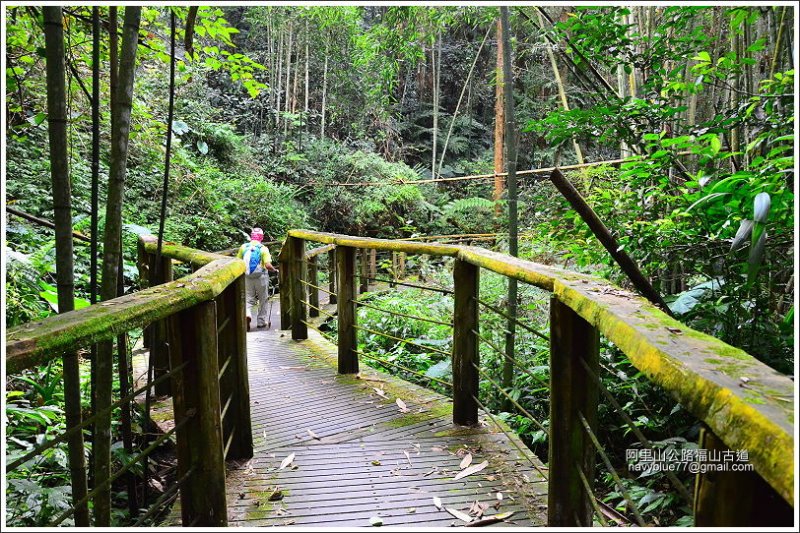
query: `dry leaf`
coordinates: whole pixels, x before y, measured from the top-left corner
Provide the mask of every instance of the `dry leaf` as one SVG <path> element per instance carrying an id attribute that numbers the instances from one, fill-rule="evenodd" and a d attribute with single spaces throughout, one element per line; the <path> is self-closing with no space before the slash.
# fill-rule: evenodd
<path id="1" fill-rule="evenodd" d="M 375 466 L 380 466 L 381 464 L 382 463 L 378 460 L 375 460 L 371 461 L 371 464 Z"/>
<path id="2" fill-rule="evenodd" d="M 497 499 L 498 501 L 502 501 L 503 499 L 503 494 L 500 492 L 498 492 L 497 495 Z"/>
<path id="3" fill-rule="evenodd" d="M 292 453 L 284 459 L 283 460 L 280 465 L 279 469 L 282 469 L 293 463 L 293 462 L 295 458 L 295 453 Z"/>
<path id="4" fill-rule="evenodd" d="M 309 435 L 313 438 L 317 440 L 321 440 L 321 438 L 317 435 L 310 429 L 307 430 L 307 431 Z"/>
<path id="5" fill-rule="evenodd" d="M 449 508 L 445 508 L 446 511 L 456 518 L 465 522 L 468 523 L 472 521 L 472 517 L 462 512 L 452 508 L 447 507 Z"/>
<path id="6" fill-rule="evenodd" d="M 370 521 L 370 525 L 375 526 L 382 526 L 383 524 L 383 520 L 379 517 L 372 517 L 368 520 Z"/>
<path id="7" fill-rule="evenodd" d="M 396 402 L 396 403 L 402 413 L 405 413 L 409 411 L 404 401 L 397 397 Z"/>
<path id="8" fill-rule="evenodd" d="M 375 391 L 380 397 L 388 399 L 388 397 L 383 389 L 373 387 L 373 388 Z"/>
<path id="9" fill-rule="evenodd" d="M 472 462 L 472 455 L 471 453 L 467 453 L 462 460 L 459 466 L 462 470 L 468 467 Z"/>
<path id="10" fill-rule="evenodd" d="M 404 450 L 403 452 L 405 455 L 410 466 L 413 466 L 411 462 L 409 452 Z"/>
<path id="11" fill-rule="evenodd" d="M 458 480 L 467 476 L 474 474 L 483 470 L 488 466 L 488 461 L 485 461 L 477 465 L 473 465 L 463 470 L 456 475 L 452 480 Z"/>
<path id="12" fill-rule="evenodd" d="M 439 497 L 435 496 L 433 498 L 433 502 L 436 508 L 440 510 L 442 509 L 442 501 Z"/>

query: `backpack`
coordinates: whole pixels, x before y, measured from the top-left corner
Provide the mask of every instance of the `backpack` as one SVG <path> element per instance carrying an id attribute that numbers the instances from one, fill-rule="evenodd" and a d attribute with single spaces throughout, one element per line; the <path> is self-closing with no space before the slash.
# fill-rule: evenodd
<path id="1" fill-rule="evenodd" d="M 247 244 L 248 248 L 243 255 L 243 260 L 245 264 L 245 273 L 248 275 L 262 271 L 261 270 L 261 244 Z"/>

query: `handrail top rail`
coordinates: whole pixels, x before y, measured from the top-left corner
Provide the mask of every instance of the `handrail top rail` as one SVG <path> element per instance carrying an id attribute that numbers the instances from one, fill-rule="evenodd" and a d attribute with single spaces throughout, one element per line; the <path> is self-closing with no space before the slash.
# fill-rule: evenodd
<path id="1" fill-rule="evenodd" d="M 241 260 L 169 243 L 165 243 L 162 248 L 163 256 L 186 262 L 201 268 L 182 278 L 87 307 L 9 328 L 6 335 L 6 373 L 11 374 L 54 359 L 67 351 L 80 349 L 100 341 L 167 317 L 200 303 L 215 298 L 236 279 L 244 273 L 244 265 Z M 155 253 L 157 244 L 155 237 L 145 235 L 140 238 L 140 242 L 148 253 Z"/>
<path id="2" fill-rule="evenodd" d="M 649 379 L 667 391 L 686 409 L 709 426 L 731 449 L 748 451 L 750 460 L 761 476 L 792 505 L 794 490 L 794 382 L 745 352 L 711 336 L 692 329 L 667 315 L 644 298 L 600 278 L 545 265 L 476 247 L 360 237 L 304 230 L 289 230 L 288 237 L 342 246 L 452 257 L 547 290 L 595 327 L 629 357 L 633 365 Z"/>

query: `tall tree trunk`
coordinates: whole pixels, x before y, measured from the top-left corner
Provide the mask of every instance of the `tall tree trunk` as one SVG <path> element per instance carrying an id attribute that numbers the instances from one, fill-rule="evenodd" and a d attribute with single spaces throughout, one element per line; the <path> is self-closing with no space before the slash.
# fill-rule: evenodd
<path id="1" fill-rule="evenodd" d="M 505 190 L 505 178 L 499 175 L 504 171 L 503 146 L 504 148 L 504 124 L 505 120 L 504 99 L 503 56 L 503 28 L 500 18 L 496 23 L 497 31 L 496 35 L 497 45 L 497 57 L 495 75 L 496 83 L 494 143 L 494 171 L 495 173 L 493 199 L 496 201 L 501 198 Z"/>
<path id="2" fill-rule="evenodd" d="M 558 65 L 555 56 L 554 52 L 550 46 L 545 46 L 551 65 L 551 66 L 558 90 L 563 109 L 566 111 L 570 110 L 568 103 L 566 92 Z M 577 139 L 573 138 L 572 142 L 575 151 L 578 164 L 583 164 L 584 160 L 582 152 L 578 143 Z M 540 27 L 544 28 L 544 20 L 540 12 L 537 12 L 540 25 Z"/>
<path id="3" fill-rule="evenodd" d="M 118 288 L 118 270 L 122 262 L 121 247 L 122 210 L 131 114 L 136 51 L 138 46 L 138 33 L 141 15 L 141 7 L 127 6 L 125 11 L 118 77 L 118 86 L 111 96 L 113 103 L 112 115 L 111 154 L 105 223 L 101 299 L 106 301 L 116 297 Z M 112 397 L 113 365 L 113 346 L 109 340 L 98 345 L 96 405 L 99 412 L 110 408 Z M 93 449 L 95 478 L 97 487 L 106 482 L 110 473 L 110 454 L 111 436 L 110 417 L 99 417 L 96 426 L 96 441 Z M 94 502 L 95 526 L 110 526 L 111 513 L 110 486 L 99 489 Z"/>
<path id="4" fill-rule="evenodd" d="M 74 274 L 71 207 L 71 187 L 68 162 L 66 89 L 65 76 L 65 56 L 62 9 L 58 7 L 43 7 L 45 37 L 48 125 L 56 248 L 56 272 L 59 314 L 74 310 Z M 73 352 L 63 355 L 63 372 L 67 428 L 81 424 L 80 373 L 78 355 Z M 69 462 L 73 503 L 82 500 L 87 495 L 88 489 L 85 467 L 83 434 L 79 431 L 68 438 Z M 76 507 L 74 518 L 77 526 L 89 527 L 88 502 Z"/>
<path id="5" fill-rule="evenodd" d="M 517 157 L 515 112 L 513 95 L 512 52 L 510 44 L 509 11 L 507 7 L 500 7 L 501 18 L 503 49 L 503 71 L 504 89 L 506 161 L 508 192 L 509 220 L 509 254 L 514 257 L 518 256 L 518 229 L 516 161 Z M 509 389 L 513 386 L 513 361 L 515 349 L 515 334 L 517 310 L 517 280 L 509 277 L 508 284 L 508 305 L 507 309 L 508 317 L 505 350 L 506 356 L 503 367 L 503 387 Z"/>
<path id="6" fill-rule="evenodd" d="M 289 119 L 288 115 L 290 108 L 290 95 L 291 89 L 290 85 L 291 79 L 291 57 L 293 42 L 293 28 L 290 23 L 288 33 L 288 44 L 286 48 L 286 68 L 285 89 L 286 93 L 284 101 L 284 139 L 288 134 L 288 123 Z"/>
<path id="7" fill-rule="evenodd" d="M 291 112 L 293 114 L 295 114 L 297 110 L 298 90 L 298 75 L 300 71 L 300 55 L 299 50 L 295 58 L 295 67 L 293 77 L 292 97 Z M 299 38 L 298 40 L 298 51 L 299 49 Z"/>
<path id="8" fill-rule="evenodd" d="M 328 72 L 329 50 L 329 42 L 326 38 L 325 55 L 323 77 L 321 112 L 321 124 L 320 137 L 325 138 L 326 116 L 327 85 Z"/>
<path id="9" fill-rule="evenodd" d="M 309 62 L 309 45 L 308 22 L 306 20 L 305 35 L 305 65 L 304 88 L 304 129 L 307 133 L 308 129 L 309 96 L 309 69 L 310 71 Z"/>
<path id="10" fill-rule="evenodd" d="M 441 60 L 441 33 L 438 32 L 431 50 L 432 76 L 432 80 L 433 102 L 432 106 L 433 116 L 432 141 L 432 148 L 431 171 L 432 178 L 436 179 L 436 167 L 439 119 L 440 76 L 441 68 L 440 64 Z M 437 42 L 438 44 L 438 58 L 437 55 Z"/>
<path id="11" fill-rule="evenodd" d="M 280 116 L 282 100 L 283 59 L 284 38 L 284 34 L 282 30 L 278 32 L 277 53 L 277 70 L 275 88 L 274 120 L 273 143 L 273 152 L 277 152 L 280 127 Z"/>

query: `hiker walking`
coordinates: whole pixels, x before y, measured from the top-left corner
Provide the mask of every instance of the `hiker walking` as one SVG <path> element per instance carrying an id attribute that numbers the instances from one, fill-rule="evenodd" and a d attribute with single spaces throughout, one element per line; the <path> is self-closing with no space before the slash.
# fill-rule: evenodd
<path id="1" fill-rule="evenodd" d="M 258 328 L 265 327 L 269 318 L 267 301 L 269 292 L 269 275 L 266 271 L 278 271 L 271 263 L 271 256 L 266 246 L 262 244 L 264 234 L 262 229 L 255 227 L 251 233 L 249 242 L 242 245 L 237 253 L 237 257 L 243 260 L 245 264 L 247 329 L 249 332 L 252 316 L 252 309 L 258 304 L 257 323 Z"/>

